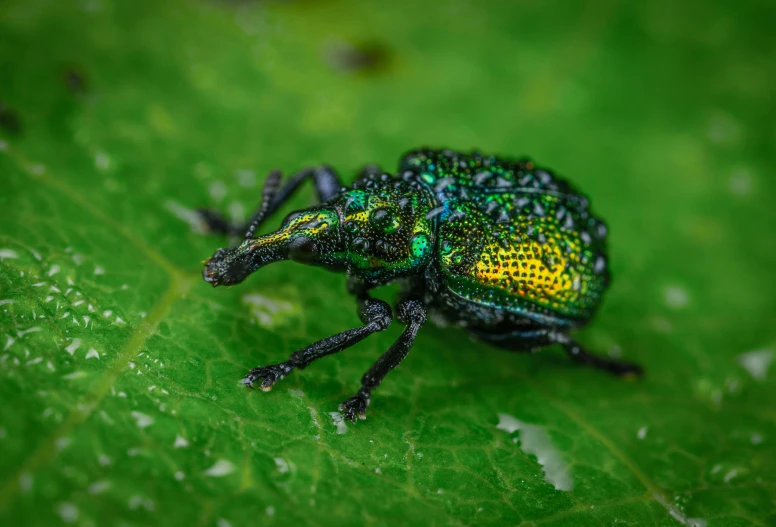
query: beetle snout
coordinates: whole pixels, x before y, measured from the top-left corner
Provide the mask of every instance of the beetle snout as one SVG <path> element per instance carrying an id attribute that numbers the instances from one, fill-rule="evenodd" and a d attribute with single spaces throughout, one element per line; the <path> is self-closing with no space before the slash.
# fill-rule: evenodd
<path id="1" fill-rule="evenodd" d="M 205 263 L 206 267 L 202 274 L 205 281 L 209 283 L 214 287 L 218 286 L 219 284 L 218 278 L 216 272 L 211 265 L 211 260 L 209 260 Z"/>
<path id="2" fill-rule="evenodd" d="M 202 273 L 203 279 L 214 287 L 220 285 L 221 281 L 220 279 L 224 271 L 224 258 L 227 251 L 224 249 L 219 249 L 214 254 L 214 255 L 205 262 L 205 268 Z"/>
<path id="3" fill-rule="evenodd" d="M 219 249 L 214 253 L 212 257 L 205 262 L 205 268 L 202 273 L 203 279 L 214 287 L 221 285 L 229 285 L 241 282 L 247 274 L 247 263 L 242 256 L 241 252 L 234 249 Z"/>

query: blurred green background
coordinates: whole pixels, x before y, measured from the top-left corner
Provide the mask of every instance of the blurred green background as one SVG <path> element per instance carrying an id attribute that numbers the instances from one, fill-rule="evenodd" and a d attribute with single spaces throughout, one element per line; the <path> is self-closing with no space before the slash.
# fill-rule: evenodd
<path id="1" fill-rule="evenodd" d="M 698 527 L 776 525 L 776 372 L 768 370 L 776 348 L 775 127 L 775 4 L 749 1 L 557 2 L 196 1 L 8 0 L 0 3 L 0 443 L 0 522 L 4 525 L 185 525 L 226 527 L 248 525 L 690 525 Z M 247 391 L 237 382 L 249 367 L 279 361 L 296 348 L 358 324 L 353 300 L 344 293 L 344 277 L 288 263 L 266 268 L 238 288 L 213 290 L 200 279 L 201 262 L 226 241 L 202 236 L 190 211 L 199 206 L 217 207 L 239 218 L 256 204 L 266 171 L 329 162 L 350 182 L 360 166 L 373 161 L 392 171 L 403 151 L 423 145 L 530 156 L 576 182 L 609 225 L 613 284 L 594 323 L 577 336 L 591 349 L 637 361 L 647 369 L 644 380 L 628 382 L 570 364 L 559 349 L 519 356 L 470 341 L 461 330 L 424 327 L 409 357 L 376 392 L 368 420 L 338 429 L 329 413 L 357 388 L 361 374 L 400 333 L 400 324 L 286 379 L 269 394 Z M 286 210 L 312 205 L 315 193 L 305 188 Z M 555 489 L 559 471 L 568 479 L 568 490 Z"/>

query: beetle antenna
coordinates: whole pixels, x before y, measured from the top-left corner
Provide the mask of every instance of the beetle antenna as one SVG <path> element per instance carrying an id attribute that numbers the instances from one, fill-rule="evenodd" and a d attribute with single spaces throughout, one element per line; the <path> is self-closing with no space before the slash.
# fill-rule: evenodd
<path id="1" fill-rule="evenodd" d="M 245 237 L 246 240 L 252 238 L 259 225 L 264 219 L 270 210 L 274 198 L 279 188 L 279 185 L 282 175 L 279 170 L 273 170 L 268 175 L 264 183 L 262 191 L 262 200 L 260 206 L 251 219 Z"/>

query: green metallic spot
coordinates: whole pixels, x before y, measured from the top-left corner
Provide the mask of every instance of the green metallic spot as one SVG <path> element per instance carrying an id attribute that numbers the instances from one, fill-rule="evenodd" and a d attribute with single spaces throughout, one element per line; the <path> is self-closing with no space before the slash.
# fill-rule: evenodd
<path id="1" fill-rule="evenodd" d="M 366 209 L 369 195 L 365 192 L 360 190 L 351 190 L 346 195 L 346 213 L 353 213 L 362 211 Z"/>
<path id="2" fill-rule="evenodd" d="M 423 260 L 430 254 L 431 248 L 427 234 L 419 233 L 411 237 L 410 246 L 410 251 L 413 257 L 418 260 Z"/>

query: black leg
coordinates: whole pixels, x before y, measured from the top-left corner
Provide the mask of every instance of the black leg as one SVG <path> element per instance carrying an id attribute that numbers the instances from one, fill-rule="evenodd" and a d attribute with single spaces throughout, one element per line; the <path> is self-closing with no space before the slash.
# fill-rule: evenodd
<path id="1" fill-rule="evenodd" d="M 643 374 L 643 369 L 638 365 L 624 361 L 603 357 L 590 353 L 569 336 L 564 333 L 548 329 L 533 329 L 508 333 L 492 334 L 481 332 L 472 332 L 477 337 L 497 346 L 514 351 L 536 351 L 541 348 L 555 343 L 560 344 L 571 359 L 576 363 L 588 365 L 604 370 L 619 376 Z"/>
<path id="2" fill-rule="evenodd" d="M 328 355 L 339 352 L 357 343 L 375 332 L 385 330 L 390 324 L 392 320 L 392 314 L 389 305 L 381 300 L 368 298 L 361 301 L 359 307 L 359 316 L 364 325 L 332 336 L 321 340 L 297 351 L 292 354 L 287 361 L 278 364 L 260 367 L 252 369 L 243 380 L 244 384 L 252 388 L 254 383 L 262 379 L 260 386 L 263 391 L 269 391 L 274 384 L 283 378 L 296 368 L 303 369 L 316 360 Z"/>
<path id="3" fill-rule="evenodd" d="M 485 341 L 495 346 L 512 351 L 534 352 L 555 342 L 550 337 L 551 331 L 546 329 L 538 329 L 534 328 L 500 333 L 491 333 L 486 331 L 470 330 L 470 333 L 477 338 Z"/>
<path id="4" fill-rule="evenodd" d="M 352 397 L 342 403 L 339 408 L 345 414 L 345 418 L 355 422 L 357 418 L 366 419 L 366 410 L 370 403 L 372 390 L 378 386 L 389 372 L 400 364 L 407 355 L 414 341 L 418 331 L 425 321 L 426 317 L 426 307 L 421 301 L 412 299 L 401 300 L 397 306 L 397 318 L 407 326 L 399 338 L 374 364 L 361 379 L 362 386 L 359 391 Z"/>
<path id="5" fill-rule="evenodd" d="M 200 215 L 210 231 L 217 234 L 225 234 L 237 236 L 244 236 L 252 222 L 259 216 L 263 216 L 261 221 L 273 213 L 289 199 L 305 180 L 312 179 L 320 202 L 324 202 L 334 196 L 343 186 L 339 178 L 331 167 L 323 166 L 303 169 L 289 177 L 282 187 L 274 193 L 271 201 L 266 209 L 263 201 L 245 224 L 229 222 L 220 212 L 210 209 L 197 209 Z"/>
<path id="6" fill-rule="evenodd" d="M 643 375 L 643 368 L 636 364 L 609 358 L 599 356 L 591 353 L 586 350 L 574 340 L 567 335 L 560 333 L 553 332 L 552 336 L 552 340 L 558 343 L 562 346 L 569 357 L 576 363 L 588 365 L 598 368 L 619 376 L 634 375 Z"/>

